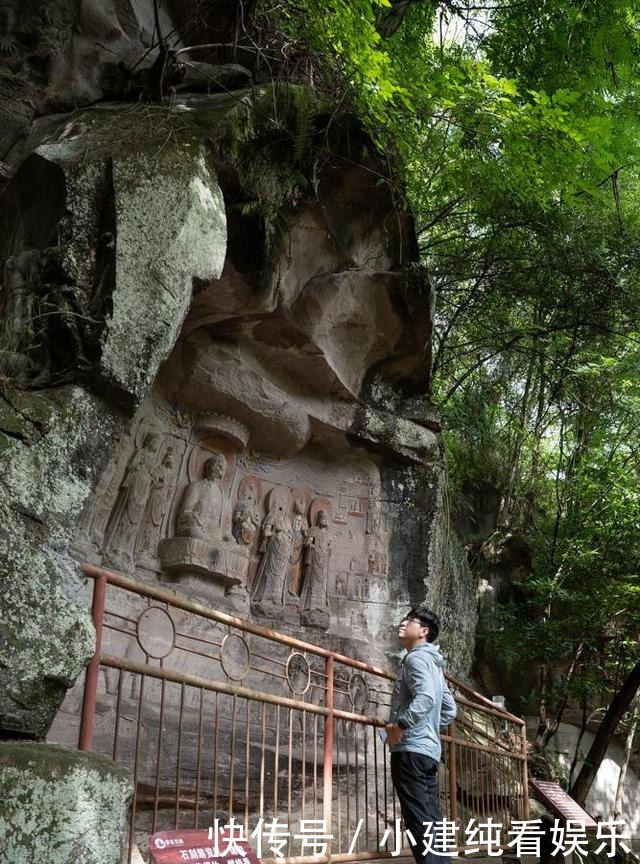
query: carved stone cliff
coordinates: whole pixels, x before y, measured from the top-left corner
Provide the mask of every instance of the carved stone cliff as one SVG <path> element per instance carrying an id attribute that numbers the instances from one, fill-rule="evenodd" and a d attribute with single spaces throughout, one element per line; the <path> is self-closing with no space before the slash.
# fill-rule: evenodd
<path id="1" fill-rule="evenodd" d="M 395 649 L 395 623 L 409 604 L 428 603 L 444 614 L 443 645 L 453 671 L 469 671 L 475 624 L 475 587 L 447 518 L 445 472 L 437 416 L 429 402 L 429 351 L 433 297 L 419 264 L 412 221 L 382 160 L 354 118 L 335 119 L 299 88 L 265 84 L 248 89 L 225 85 L 224 93 L 175 92 L 169 105 L 120 100 L 67 111 L 76 104 L 119 95 L 105 44 L 132 59 L 141 55 L 154 27 L 124 2 L 98 20 L 98 6 L 68 2 L 42 19 L 45 37 L 59 40 L 60 61 L 44 71 L 34 62 L 42 48 L 29 42 L 29 14 L 42 15 L 33 2 L 4 15 L 4 47 L 16 79 L 0 78 L 0 113 L 9 86 L 21 87 L 0 155 L 8 179 L 0 200 L 0 375 L 2 634 L 0 645 L 0 730 L 21 737 L 42 737 L 92 651 L 93 639 L 78 562 L 89 561 L 174 589 L 214 606 L 385 666 Z"/>

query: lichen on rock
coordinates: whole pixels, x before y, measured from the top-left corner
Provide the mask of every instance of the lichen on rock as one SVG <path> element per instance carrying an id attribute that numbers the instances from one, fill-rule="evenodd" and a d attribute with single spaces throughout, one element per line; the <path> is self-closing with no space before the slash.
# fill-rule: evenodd
<path id="1" fill-rule="evenodd" d="M 45 396 L 4 389 L 3 411 L 25 426 L 24 438 L 11 438 L 0 454 L 2 477 L 0 485 L 0 572 L 2 579 L 0 646 L 0 726 L 18 736 L 41 738 L 45 735 L 66 690 L 74 682 L 94 650 L 94 633 L 89 614 L 80 604 L 85 593 L 76 563 L 68 555 L 67 548 L 83 506 L 91 491 L 101 464 L 97 455 L 119 431 L 118 415 L 108 416 L 101 401 L 74 387 L 51 392 Z"/>
<path id="2" fill-rule="evenodd" d="M 107 758 L 55 745 L 34 744 L 23 742 L 0 742 L 0 845 L 3 862 L 44 861 L 50 864 L 117 864 L 120 858 L 128 805 L 133 790 L 130 772 Z"/>
<path id="3" fill-rule="evenodd" d="M 214 280 L 221 275 L 226 249 L 226 220 L 222 193 L 201 152 L 191 153 L 182 149 L 154 159 L 139 153 L 113 163 L 117 233 L 115 288 L 112 297 L 112 312 L 107 321 L 102 356 L 103 373 L 140 401 L 147 392 L 161 364 L 173 346 L 190 305 L 193 279 Z"/>

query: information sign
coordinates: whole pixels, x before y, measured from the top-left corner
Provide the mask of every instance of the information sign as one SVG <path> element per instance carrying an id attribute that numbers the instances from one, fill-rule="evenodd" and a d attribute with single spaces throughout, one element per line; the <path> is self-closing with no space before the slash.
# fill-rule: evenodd
<path id="1" fill-rule="evenodd" d="M 204 829 L 188 829 L 153 833 L 149 838 L 149 850 L 154 864 L 184 864 L 184 862 L 207 862 L 207 864 L 261 864 L 248 840 L 240 839 L 227 827 L 222 827 L 215 836 L 214 830 Z"/>
<path id="2" fill-rule="evenodd" d="M 530 779 L 530 784 L 535 793 L 535 797 L 557 816 L 566 820 L 571 819 L 583 822 L 586 830 L 597 828 L 597 824 L 587 812 L 581 807 L 555 782 Z"/>

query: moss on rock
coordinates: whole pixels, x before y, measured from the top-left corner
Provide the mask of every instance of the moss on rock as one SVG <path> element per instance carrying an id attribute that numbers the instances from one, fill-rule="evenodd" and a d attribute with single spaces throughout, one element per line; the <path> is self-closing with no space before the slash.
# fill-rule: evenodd
<path id="1" fill-rule="evenodd" d="M 120 857 L 129 800 L 132 794 L 132 780 L 129 772 L 106 757 L 76 751 L 62 746 L 12 742 L 0 744 L 0 844 L 5 862 L 44 861 L 50 864 L 116 864 Z"/>

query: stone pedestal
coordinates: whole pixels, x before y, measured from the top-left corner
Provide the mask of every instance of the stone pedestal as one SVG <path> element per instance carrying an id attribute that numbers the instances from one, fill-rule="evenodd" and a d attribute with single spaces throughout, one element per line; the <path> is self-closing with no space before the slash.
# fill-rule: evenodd
<path id="1" fill-rule="evenodd" d="M 312 609 L 308 610 L 303 610 L 300 615 L 300 622 L 303 626 L 326 631 L 330 627 L 331 619 L 330 613 L 328 609 Z"/>
<path id="2" fill-rule="evenodd" d="M 159 554 L 163 570 L 171 580 L 179 583 L 183 590 L 190 587 L 196 595 L 202 594 L 202 601 L 209 605 L 220 605 L 238 614 L 245 614 L 248 610 L 248 597 L 245 586 L 250 557 L 249 551 L 246 547 L 222 541 L 212 544 L 198 538 L 188 537 L 173 537 L 161 541 L 159 545 Z"/>
<path id="3" fill-rule="evenodd" d="M 249 550 L 244 546 L 222 543 L 212 545 L 201 539 L 189 537 L 174 537 L 160 541 L 159 552 L 163 570 L 176 575 L 182 573 L 199 574 L 225 588 L 246 583 L 246 578 L 249 561 Z"/>
<path id="4" fill-rule="evenodd" d="M 133 791 L 130 773 L 110 759 L 90 753 L 83 753 L 63 746 L 20 742 L 0 742 L 0 845 L 2 861 L 41 861 L 53 864 L 118 864 L 123 846 L 128 805 Z"/>

